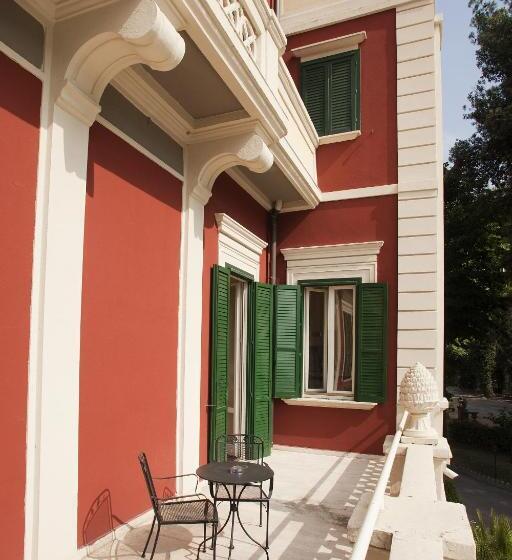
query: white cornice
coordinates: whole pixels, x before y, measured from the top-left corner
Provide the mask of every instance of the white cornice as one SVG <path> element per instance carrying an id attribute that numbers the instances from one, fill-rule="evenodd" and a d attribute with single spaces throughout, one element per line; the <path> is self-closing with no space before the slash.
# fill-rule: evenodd
<path id="1" fill-rule="evenodd" d="M 361 43 L 366 40 L 367 36 L 365 31 L 359 32 L 322 41 L 302 46 L 291 50 L 293 56 L 305 61 L 358 48 Z"/>
<path id="2" fill-rule="evenodd" d="M 228 215 L 224 213 L 216 213 L 215 216 L 219 234 L 221 234 L 236 241 L 236 242 L 257 254 L 261 255 L 262 251 L 268 244 L 257 236 L 244 227 Z"/>
<path id="3" fill-rule="evenodd" d="M 392 184 L 390 185 L 386 185 L 348 189 L 322 193 L 321 202 L 327 202 L 345 200 L 349 200 L 361 198 L 366 198 L 379 196 L 398 195 L 398 184 Z"/>
<path id="4" fill-rule="evenodd" d="M 315 4 L 303 10 L 297 11 L 288 15 L 284 14 L 280 18 L 280 22 L 287 36 L 300 33 L 308 30 L 320 28 L 336 23 L 391 9 L 411 2 L 411 0 L 332 0 L 320 7 Z"/>
<path id="5" fill-rule="evenodd" d="M 288 267 L 293 266 L 293 261 L 303 261 L 307 260 L 312 261 L 320 259 L 329 259 L 341 257 L 369 257 L 378 255 L 384 243 L 383 241 L 374 241 L 370 242 L 317 246 L 280 249 L 283 255 Z"/>

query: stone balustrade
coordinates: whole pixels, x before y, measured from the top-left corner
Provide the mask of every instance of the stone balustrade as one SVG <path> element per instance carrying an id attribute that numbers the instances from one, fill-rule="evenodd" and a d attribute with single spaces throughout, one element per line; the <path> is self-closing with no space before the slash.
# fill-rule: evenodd
<path id="1" fill-rule="evenodd" d="M 255 47 L 257 37 L 254 28 L 241 3 L 236 0 L 219 0 L 219 1 L 225 13 L 245 47 L 251 56 L 255 59 Z"/>
<path id="2" fill-rule="evenodd" d="M 471 528 L 464 505 L 447 502 L 444 489 L 444 473 L 452 457 L 448 441 L 433 431 L 429 417 L 436 404 L 437 394 L 431 373 L 419 363 L 407 372 L 401 386 L 400 403 L 409 413 L 409 420 L 397 450 L 389 481 L 389 494 L 385 495 L 372 534 L 366 560 L 388 559 L 395 560 L 443 560 L 475 560 L 476 548 Z M 364 493 L 350 518 L 348 526 L 348 537 L 351 542 L 356 542 L 373 497 L 373 493 Z M 389 453 L 394 436 L 389 435 L 384 441 L 384 454 Z"/>

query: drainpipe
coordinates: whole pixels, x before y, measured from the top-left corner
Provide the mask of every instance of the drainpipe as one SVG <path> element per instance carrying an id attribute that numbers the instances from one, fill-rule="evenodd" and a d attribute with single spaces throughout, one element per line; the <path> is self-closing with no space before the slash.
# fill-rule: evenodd
<path id="1" fill-rule="evenodd" d="M 277 199 L 274 204 L 270 214 L 271 218 L 271 235 L 270 258 L 271 263 L 270 278 L 270 283 L 274 285 L 277 283 L 276 272 L 277 250 L 277 227 L 278 215 L 282 207 L 282 201 Z"/>

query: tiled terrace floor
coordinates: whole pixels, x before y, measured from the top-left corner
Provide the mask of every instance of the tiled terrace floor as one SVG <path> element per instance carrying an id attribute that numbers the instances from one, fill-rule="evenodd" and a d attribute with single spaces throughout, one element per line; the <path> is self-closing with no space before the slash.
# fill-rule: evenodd
<path id="1" fill-rule="evenodd" d="M 268 462 L 275 472 L 275 482 L 270 514 L 270 541 L 269 556 L 271 560 L 346 560 L 350 558 L 351 546 L 346 537 L 347 522 L 361 494 L 374 488 L 383 464 L 383 458 L 378 456 L 351 454 L 331 454 L 327 452 L 309 452 L 282 448 L 274 450 Z M 155 560 L 191 560 L 195 558 L 198 544 L 202 539 L 202 526 L 175 526 L 162 528 Z M 130 527 L 123 535 L 90 554 L 87 558 L 99 560 L 133 560 L 140 557 L 150 526 L 146 524 L 138 527 Z M 265 557 L 265 553 L 250 542 L 235 523 L 235 546 L 231 558 L 235 560 L 254 560 Z M 264 541 L 264 529 L 258 526 L 258 506 L 253 504 L 242 504 L 241 516 L 251 534 Z M 217 543 L 217 559 L 222 560 L 228 557 L 229 532 L 226 528 Z M 218 508 L 221 521 L 227 517 L 227 504 L 223 504 Z M 206 553 L 201 553 L 200 558 L 211 560 L 212 554 L 208 548 Z"/>

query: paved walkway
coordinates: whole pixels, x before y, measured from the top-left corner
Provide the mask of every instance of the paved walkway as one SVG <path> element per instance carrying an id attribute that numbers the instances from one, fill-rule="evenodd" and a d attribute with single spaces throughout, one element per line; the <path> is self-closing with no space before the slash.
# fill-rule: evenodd
<path id="1" fill-rule="evenodd" d="M 270 544 L 269 555 L 272 560 L 349 560 L 352 547 L 346 537 L 347 522 L 362 493 L 374 489 L 383 466 L 383 457 L 353 454 L 332 454 L 328 452 L 307 452 L 280 448 L 274 451 L 268 461 L 275 473 L 275 482 L 270 514 Z M 162 529 L 155 560 L 191 560 L 195 557 L 198 543 L 202 540 L 202 526 L 175 526 Z M 139 527 L 129 527 L 127 531 L 119 531 L 119 539 L 114 538 L 100 549 L 90 552 L 87 558 L 99 560 L 134 560 L 140 557 L 150 526 L 145 524 Z M 265 557 L 265 553 L 250 542 L 240 529 L 235 524 L 235 546 L 231 558 L 235 560 L 254 560 Z M 259 510 L 256 504 L 243 504 L 242 517 L 250 532 L 263 541 L 264 529 L 258 527 L 257 522 Z M 228 556 L 228 534 L 227 529 L 219 538 L 217 549 L 217 558 L 224 559 Z M 226 503 L 218 509 L 222 521 L 227 515 Z M 207 550 L 200 559 L 212 559 L 211 551 Z"/>
<path id="2" fill-rule="evenodd" d="M 497 513 L 504 514 L 512 518 L 512 490 L 508 490 L 504 488 L 498 487 L 476 478 L 461 473 L 458 478 L 454 481 L 460 500 L 466 507 L 469 519 L 473 521 L 477 519 L 476 511 L 480 510 L 487 519 L 492 509 Z"/>

